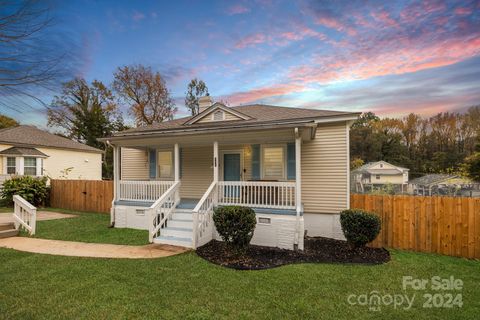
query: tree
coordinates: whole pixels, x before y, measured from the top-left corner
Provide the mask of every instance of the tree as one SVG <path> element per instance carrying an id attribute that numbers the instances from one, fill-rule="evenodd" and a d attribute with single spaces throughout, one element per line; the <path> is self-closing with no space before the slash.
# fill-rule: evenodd
<path id="1" fill-rule="evenodd" d="M 22 101 L 22 96 L 28 97 L 28 101 L 34 100 L 44 104 L 36 95 L 29 92 L 34 87 L 38 89 L 53 88 L 67 75 L 77 62 L 70 53 L 72 46 L 66 37 L 60 37 L 57 30 L 53 30 L 54 20 L 50 12 L 49 2 L 30 0 L 0 0 L 0 98 L 5 97 L 5 101 L 0 100 L 0 105 L 13 111 L 22 112 L 21 106 L 30 106 L 26 101 Z"/>
<path id="2" fill-rule="evenodd" d="M 47 112 L 48 120 L 48 126 L 56 127 L 62 129 L 65 136 L 93 147 L 105 150 L 103 165 L 103 178 L 111 178 L 112 174 L 112 156 L 111 148 L 107 148 L 103 143 L 97 141 L 97 138 L 108 136 L 124 128 L 123 123 L 123 119 L 115 103 L 112 93 L 102 82 L 94 80 L 90 85 L 83 79 L 77 78 L 64 84 L 61 96 L 55 96 Z"/>
<path id="3" fill-rule="evenodd" d="M 18 126 L 19 124 L 16 120 L 10 117 L 0 114 L 0 129 L 11 127 Z"/>
<path id="4" fill-rule="evenodd" d="M 208 88 L 203 80 L 198 80 L 197 78 L 193 78 L 188 85 L 185 100 L 185 105 L 191 112 L 192 116 L 193 116 L 199 113 L 199 98 L 206 95 L 209 95 Z"/>
<path id="5" fill-rule="evenodd" d="M 164 80 L 159 72 L 153 72 L 151 68 L 140 65 L 135 65 L 131 66 L 125 66 L 117 69 L 114 76 L 113 88 L 124 101 L 130 105 L 130 110 L 135 118 L 135 122 L 137 126 L 148 125 L 173 119 L 174 114 L 177 110 L 170 95 L 169 91 Z"/>

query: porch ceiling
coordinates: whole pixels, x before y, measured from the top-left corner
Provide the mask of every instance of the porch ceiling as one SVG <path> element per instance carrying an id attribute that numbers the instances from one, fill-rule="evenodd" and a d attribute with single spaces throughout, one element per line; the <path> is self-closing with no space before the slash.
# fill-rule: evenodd
<path id="1" fill-rule="evenodd" d="M 115 145 L 123 147 L 140 148 L 173 145 L 177 143 L 182 146 L 193 146 L 212 145 L 215 140 L 221 145 L 245 144 L 272 143 L 291 142 L 295 141 L 295 128 L 285 128 L 276 130 L 256 130 L 227 133 L 184 135 L 164 137 L 155 136 L 149 137 L 119 139 L 114 142 Z M 299 128 L 300 133 L 303 141 L 311 140 L 315 129 L 313 126 L 309 126 Z"/>

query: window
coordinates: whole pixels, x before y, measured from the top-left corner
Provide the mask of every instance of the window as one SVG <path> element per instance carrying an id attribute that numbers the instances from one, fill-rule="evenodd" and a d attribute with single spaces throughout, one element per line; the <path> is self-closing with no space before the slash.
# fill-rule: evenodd
<path id="1" fill-rule="evenodd" d="M 7 174 L 15 174 L 16 172 L 16 158 L 14 157 L 7 157 Z"/>
<path id="2" fill-rule="evenodd" d="M 376 175 L 376 179 L 379 180 L 380 180 L 381 176 L 380 175 Z"/>
<path id="3" fill-rule="evenodd" d="M 380 164 L 380 168 L 383 168 L 383 164 Z"/>
<path id="4" fill-rule="evenodd" d="M 36 170 L 37 159 L 33 157 L 25 157 L 24 160 L 24 174 L 27 175 L 36 175 L 37 171 Z"/>
<path id="5" fill-rule="evenodd" d="M 158 178 L 172 178 L 173 176 L 173 155 L 171 151 L 159 151 L 158 154 L 157 158 L 158 162 Z"/>
<path id="6" fill-rule="evenodd" d="M 220 110 L 213 112 L 213 121 L 220 121 L 224 119 L 224 112 Z"/>
<path id="7" fill-rule="evenodd" d="M 284 146 L 267 147 L 269 146 L 263 148 L 263 179 L 283 179 L 285 175 Z"/>

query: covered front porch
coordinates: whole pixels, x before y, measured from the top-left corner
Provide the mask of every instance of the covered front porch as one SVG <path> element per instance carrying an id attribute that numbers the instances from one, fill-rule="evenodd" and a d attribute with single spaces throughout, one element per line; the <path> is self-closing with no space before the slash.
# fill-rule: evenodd
<path id="1" fill-rule="evenodd" d="M 168 220 L 176 215 L 184 219 L 186 213 L 191 213 L 192 227 L 192 248 L 210 241 L 214 235 L 211 217 L 215 206 L 235 205 L 252 207 L 257 214 L 259 223 L 268 223 L 272 215 L 298 220 L 302 217 L 301 192 L 301 151 L 302 141 L 309 140 L 313 133 L 297 128 L 290 128 L 281 130 L 255 133 L 231 134 L 224 136 L 208 135 L 158 139 L 114 146 L 115 197 L 113 205 L 112 220 L 115 220 L 115 208 L 128 210 L 127 206 L 134 208 L 137 217 L 143 214 L 153 241 L 162 235 L 162 230 L 168 227 Z M 297 226 L 298 222 L 294 222 L 296 243 L 303 234 Z"/>

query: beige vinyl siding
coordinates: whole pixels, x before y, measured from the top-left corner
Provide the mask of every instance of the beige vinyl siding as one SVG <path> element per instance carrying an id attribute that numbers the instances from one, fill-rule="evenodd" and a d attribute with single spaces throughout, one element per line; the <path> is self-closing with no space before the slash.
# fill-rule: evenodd
<path id="1" fill-rule="evenodd" d="M 213 145 L 210 147 L 188 147 L 182 148 L 182 160 L 181 158 L 182 168 L 181 187 L 180 192 L 182 198 L 191 198 L 200 199 L 208 188 L 213 180 L 213 170 L 212 166 L 213 160 Z"/>
<path id="2" fill-rule="evenodd" d="M 44 175 L 54 179 L 64 178 L 71 179 L 100 180 L 102 179 L 102 155 L 99 153 L 63 149 L 40 147 L 35 148 L 49 157 L 43 159 L 43 163 Z M 2 157 L 0 157 L 0 174 L 6 174 L 3 169 L 4 166 Z M 0 151 L 10 148 L 13 145 L 0 145 Z M 69 168 L 71 169 L 67 174 L 66 169 Z"/>
<path id="3" fill-rule="evenodd" d="M 385 184 L 389 183 L 394 184 L 403 184 L 404 180 L 403 179 L 403 174 L 395 175 L 384 175 L 380 174 L 380 179 L 377 179 L 376 177 L 377 175 L 376 174 L 372 174 L 371 177 L 371 183 L 374 184 Z"/>
<path id="4" fill-rule="evenodd" d="M 240 120 L 243 119 L 231 113 L 221 110 L 225 115 L 225 119 L 221 121 L 225 121 Z M 195 122 L 198 123 L 206 123 L 214 121 L 213 118 L 213 113 L 217 112 L 215 111 L 214 111 Z"/>
<path id="5" fill-rule="evenodd" d="M 348 207 L 348 189 L 347 185 L 348 179 L 347 164 L 348 166 L 347 133 L 346 122 L 341 124 L 319 125 L 314 140 L 306 142 L 302 145 L 301 161 L 302 183 L 302 199 L 305 213 L 338 213 Z"/>
<path id="6" fill-rule="evenodd" d="M 149 171 L 148 154 L 146 150 L 135 149 L 129 148 L 121 148 L 121 180 L 149 180 Z"/>
<path id="7" fill-rule="evenodd" d="M 49 157 L 43 160 L 44 175 L 54 179 L 63 178 L 89 180 L 102 180 L 102 153 L 96 153 L 63 149 L 45 148 L 36 147 L 36 149 L 49 156 Z M 68 168 L 72 168 L 66 177 L 63 171 Z"/>

